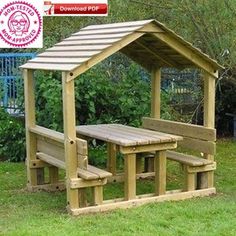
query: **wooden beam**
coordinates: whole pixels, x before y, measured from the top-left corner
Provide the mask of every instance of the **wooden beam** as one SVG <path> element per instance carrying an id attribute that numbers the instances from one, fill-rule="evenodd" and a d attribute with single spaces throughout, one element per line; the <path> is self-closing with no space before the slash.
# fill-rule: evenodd
<path id="1" fill-rule="evenodd" d="M 66 172 L 66 176 L 67 180 L 73 178 L 77 178 L 77 167 L 78 163 L 77 156 L 77 151 L 75 119 L 75 106 L 74 83 L 74 79 L 68 82 L 69 74 L 63 71 L 62 75 L 63 105 L 63 115 L 64 133 L 65 155 Z M 70 185 L 67 185 L 67 201 L 69 209 L 77 209 L 79 206 L 79 197 L 78 190 L 70 188 Z"/>
<path id="2" fill-rule="evenodd" d="M 154 203 L 166 201 L 176 201 L 193 198 L 194 197 L 198 197 L 209 196 L 216 193 L 216 192 L 215 188 L 208 188 L 210 189 L 194 190 L 196 191 L 181 192 L 171 193 L 163 195 L 151 197 L 141 198 L 134 199 L 127 201 L 110 202 L 106 203 L 106 201 L 104 201 L 102 205 L 97 206 L 93 206 L 85 208 L 70 210 L 69 208 L 68 211 L 69 213 L 75 216 L 78 215 L 86 214 L 90 214 L 98 212 L 102 212 L 109 211 L 117 209 L 126 209 L 128 208 L 140 206 L 144 204 L 150 203 Z"/>
<path id="3" fill-rule="evenodd" d="M 116 145 L 108 142 L 107 145 L 107 170 L 113 174 L 111 175 L 115 175 L 116 173 L 116 157 L 117 153 L 116 149 Z"/>
<path id="4" fill-rule="evenodd" d="M 35 135 L 30 132 L 30 128 L 34 127 L 36 122 L 35 117 L 35 101 L 34 88 L 33 71 L 24 69 L 23 71 L 24 81 L 24 85 L 25 107 L 25 116 L 26 138 L 26 151 L 27 159 L 26 157 L 27 169 L 27 179 L 28 185 L 33 186 L 37 185 L 38 184 L 43 184 L 44 180 L 43 181 L 44 173 L 44 169 L 42 168 L 34 169 L 36 168 L 30 169 L 31 162 L 36 160 L 37 145 L 36 144 L 36 135 Z"/>
<path id="5" fill-rule="evenodd" d="M 158 69 L 154 69 L 152 72 L 151 83 L 151 116 L 154 118 L 160 118 L 160 108 L 161 100 L 160 102 L 161 96 L 160 97 L 161 91 L 161 70 L 159 67 Z"/>
<path id="6" fill-rule="evenodd" d="M 174 134 L 188 137 L 198 139 L 210 141 L 215 141 L 216 139 L 216 130 L 213 128 L 208 127 L 204 127 L 200 125 L 197 125 L 180 122 L 166 120 L 158 119 L 147 117 L 143 117 L 142 120 L 142 126 L 145 128 L 162 132 L 165 132 Z"/>
<path id="7" fill-rule="evenodd" d="M 137 198 L 136 197 L 136 154 L 126 154 L 124 157 L 125 161 L 124 159 L 125 165 L 124 163 L 125 173 L 125 200 L 129 200 Z"/>
<path id="8" fill-rule="evenodd" d="M 166 190 L 166 151 L 157 151 L 155 154 L 155 158 L 154 162 L 155 168 L 154 166 L 155 174 L 155 194 L 157 195 L 161 195 L 165 194 Z"/>
<path id="9" fill-rule="evenodd" d="M 205 72 L 203 75 L 204 83 L 204 125 L 205 127 L 214 128 L 215 126 L 215 78 L 211 75 Z M 209 187 L 213 187 L 214 183 L 214 171 L 208 171 L 210 172 L 200 173 L 198 175 L 198 186 L 200 189 Z M 204 157 L 209 160 L 214 160 L 214 153 L 205 152 Z M 216 77 L 218 77 L 218 72 L 219 71 L 215 72 Z"/>

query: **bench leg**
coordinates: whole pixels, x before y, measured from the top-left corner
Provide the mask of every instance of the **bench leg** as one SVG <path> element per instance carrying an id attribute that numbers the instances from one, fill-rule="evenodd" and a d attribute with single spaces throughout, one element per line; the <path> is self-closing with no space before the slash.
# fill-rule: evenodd
<path id="1" fill-rule="evenodd" d="M 166 151 L 157 151 L 155 154 L 155 158 L 154 162 L 155 168 L 155 194 L 158 195 L 162 195 L 166 193 Z"/>
<path id="2" fill-rule="evenodd" d="M 103 186 L 95 186 L 93 189 L 93 204 L 96 205 L 101 205 L 103 202 Z"/>
<path id="3" fill-rule="evenodd" d="M 195 173 L 189 173 L 188 170 L 188 166 L 185 165 L 184 168 L 184 173 L 185 183 L 184 190 L 187 191 L 192 191 L 196 189 L 196 177 Z"/>
<path id="4" fill-rule="evenodd" d="M 87 199 L 86 188 L 81 188 L 79 189 L 78 190 L 79 205 L 79 207 L 86 207 L 88 203 L 87 204 Z"/>
<path id="5" fill-rule="evenodd" d="M 214 171 L 210 171 L 206 172 L 201 172 L 197 174 L 197 189 L 201 189 L 210 188 L 214 186 Z"/>
<path id="6" fill-rule="evenodd" d="M 116 175 L 116 153 L 117 155 L 116 149 L 116 145 L 111 143 L 107 143 L 107 171 L 111 172 L 114 175 Z"/>
<path id="7" fill-rule="evenodd" d="M 59 179 L 59 169 L 57 167 L 53 166 L 51 167 L 49 167 L 49 183 L 53 184 L 54 183 L 58 183 Z"/>
<path id="8" fill-rule="evenodd" d="M 124 182 L 125 188 L 125 200 L 128 200 L 135 199 L 136 195 L 136 154 L 125 154 L 124 158 L 125 164 L 124 162 L 125 172 L 125 184 Z"/>
<path id="9" fill-rule="evenodd" d="M 150 157 L 146 157 L 148 158 L 145 158 L 144 169 L 145 172 L 154 172 L 154 158 Z"/>
<path id="10" fill-rule="evenodd" d="M 143 172 L 143 158 L 137 158 L 136 161 L 136 173 L 139 174 Z"/>

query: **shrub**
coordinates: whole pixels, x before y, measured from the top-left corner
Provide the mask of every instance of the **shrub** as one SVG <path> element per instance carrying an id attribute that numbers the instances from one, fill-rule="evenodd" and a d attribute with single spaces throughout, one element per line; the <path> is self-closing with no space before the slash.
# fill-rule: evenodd
<path id="1" fill-rule="evenodd" d="M 24 160 L 26 155 L 25 152 L 25 131 L 24 126 L 21 121 L 18 120 L 12 117 L 8 114 L 2 109 L 0 109 L 0 159 L 4 160 L 8 160 L 13 162 L 22 161 Z"/>

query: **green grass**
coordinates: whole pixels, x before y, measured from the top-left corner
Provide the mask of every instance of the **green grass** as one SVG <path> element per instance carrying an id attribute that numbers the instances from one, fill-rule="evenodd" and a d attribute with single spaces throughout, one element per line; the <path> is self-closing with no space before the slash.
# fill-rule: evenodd
<path id="1" fill-rule="evenodd" d="M 50 193 L 44 192 L 30 193 L 25 190 L 26 178 L 26 173 L 24 163 L 10 163 L 4 162 L 0 163 L 0 235 L 82 235 L 159 235 L 163 236 L 168 235 L 223 235 L 227 236 L 236 234 L 236 142 L 228 140 L 222 140 L 218 142 L 216 159 L 217 161 L 216 181 L 217 195 L 211 197 L 199 198 L 176 202 L 169 202 L 150 204 L 127 210 L 117 210 L 113 212 L 75 217 L 69 216 L 65 210 L 66 201 L 65 192 Z M 178 187 L 182 176 L 177 174 L 178 170 L 172 163 L 169 167 L 172 174 L 168 175 L 168 188 Z M 112 186 L 105 187 L 105 194 L 107 198 L 122 196 L 123 189 L 122 184 L 116 184 Z M 152 190 L 153 186 L 150 181 L 138 182 L 138 193 L 148 192 Z"/>

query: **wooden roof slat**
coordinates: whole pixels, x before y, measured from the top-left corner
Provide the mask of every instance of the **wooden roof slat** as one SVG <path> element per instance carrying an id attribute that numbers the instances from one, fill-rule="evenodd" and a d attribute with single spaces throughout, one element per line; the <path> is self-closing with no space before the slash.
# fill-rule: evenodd
<path id="1" fill-rule="evenodd" d="M 46 50 L 46 52 L 55 51 L 55 52 L 58 51 L 62 51 L 60 52 L 67 51 L 88 51 L 101 50 L 106 48 L 112 45 L 110 44 L 104 44 L 102 45 L 82 45 L 62 46 L 56 45 L 53 47 Z"/>
<path id="2" fill-rule="evenodd" d="M 72 58 L 73 57 L 81 57 L 79 58 L 85 57 L 87 58 L 99 53 L 100 52 L 102 51 L 66 51 L 60 52 L 50 51 L 46 51 L 46 52 L 39 54 L 38 57 L 64 57 L 64 58 L 68 57 Z"/>
<path id="3" fill-rule="evenodd" d="M 75 58 L 66 58 L 50 57 L 37 57 L 29 61 L 31 64 L 31 62 L 48 63 L 57 64 L 57 63 L 61 64 L 65 63 L 63 64 L 76 64 L 80 63 L 80 64 L 88 60 L 91 57 L 83 58 L 79 58 L 81 57 Z"/>
<path id="4" fill-rule="evenodd" d="M 99 34 L 83 35 L 72 35 L 71 37 L 64 39 L 64 41 L 71 40 L 80 40 L 97 39 L 104 39 L 121 38 L 129 34 L 130 34 L 130 30 L 129 32 L 119 33 L 115 32 L 115 33 L 104 34 L 98 35 Z"/>
<path id="5" fill-rule="evenodd" d="M 46 70 L 50 70 L 67 71 L 71 71 L 79 65 L 77 64 L 54 64 L 46 63 L 48 64 L 42 63 L 33 63 L 33 62 L 31 63 L 29 62 L 20 67 L 22 68 L 33 69 Z"/>
<path id="6" fill-rule="evenodd" d="M 127 26 L 129 27 L 125 27 L 119 28 L 120 27 L 108 29 L 100 29 L 90 30 L 86 30 L 80 31 L 74 34 L 71 35 L 73 36 L 86 35 L 103 34 L 101 35 L 107 34 L 120 33 L 124 33 L 133 32 L 143 27 L 143 25 L 139 25 L 134 27 Z"/>
<path id="7" fill-rule="evenodd" d="M 97 45 L 102 44 L 100 45 L 110 44 L 118 41 L 122 38 L 117 38 L 113 39 L 98 39 L 84 40 L 68 41 L 63 41 L 55 45 L 63 46 L 61 45 L 65 46 L 82 45 Z"/>
<path id="8" fill-rule="evenodd" d="M 153 19 L 149 19 L 151 20 L 134 21 L 126 22 L 114 23 L 106 24 L 94 25 L 90 25 L 86 27 L 83 28 L 82 31 L 87 30 L 91 30 L 99 28 L 100 29 L 112 28 L 121 27 L 131 26 L 144 25 L 153 21 L 156 21 Z"/>

